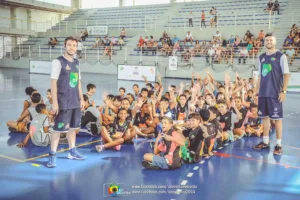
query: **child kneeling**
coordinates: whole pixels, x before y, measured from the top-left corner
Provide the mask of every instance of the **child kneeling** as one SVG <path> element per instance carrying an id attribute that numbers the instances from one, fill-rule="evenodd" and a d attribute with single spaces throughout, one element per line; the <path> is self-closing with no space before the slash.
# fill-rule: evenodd
<path id="1" fill-rule="evenodd" d="M 185 146 L 185 139 L 182 133 L 180 128 L 175 126 L 173 128 L 173 120 L 169 117 L 162 117 L 162 132 L 158 134 L 155 142 L 154 149 L 154 153 L 146 153 L 144 156 L 144 160 L 142 163 L 143 166 L 148 169 L 171 169 L 180 168 L 182 164 L 182 160 L 180 154 L 180 146 Z"/>

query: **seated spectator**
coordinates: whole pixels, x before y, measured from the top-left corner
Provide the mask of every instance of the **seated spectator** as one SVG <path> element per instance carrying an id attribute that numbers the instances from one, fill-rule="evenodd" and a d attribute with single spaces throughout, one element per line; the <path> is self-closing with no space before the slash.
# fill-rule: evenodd
<path id="1" fill-rule="evenodd" d="M 56 37 L 54 39 L 54 44 L 56 45 L 60 44 L 59 43 Z"/>
<path id="2" fill-rule="evenodd" d="M 193 55 L 200 55 L 201 51 L 201 46 L 198 40 L 197 39 L 193 50 Z"/>
<path id="3" fill-rule="evenodd" d="M 297 28 L 296 24 L 292 24 L 294 25 L 291 27 L 291 32 L 289 33 L 295 32 L 299 29 Z"/>
<path id="4" fill-rule="evenodd" d="M 233 45 L 235 41 L 234 35 L 231 35 L 231 38 L 229 40 L 229 45 L 232 46 L 233 46 Z"/>
<path id="5" fill-rule="evenodd" d="M 178 38 L 175 34 L 173 40 L 172 38 L 172 42 L 174 45 L 177 41 L 180 42 L 179 36 Z"/>
<path id="6" fill-rule="evenodd" d="M 113 52 L 113 46 L 111 42 L 110 46 L 106 46 L 104 50 L 104 56 L 107 56 L 108 55 L 110 59 L 111 59 Z"/>
<path id="7" fill-rule="evenodd" d="M 280 6 L 278 0 L 276 0 L 273 6 L 273 12 L 276 11 L 277 11 L 278 16 L 280 13 L 279 12 Z"/>
<path id="8" fill-rule="evenodd" d="M 222 47 L 219 47 L 215 49 L 215 52 L 214 61 L 220 63 L 222 59 Z"/>
<path id="9" fill-rule="evenodd" d="M 253 51 L 256 59 L 258 53 L 262 47 L 262 41 L 261 43 L 260 39 L 257 39 L 255 42 L 254 40 Z"/>
<path id="10" fill-rule="evenodd" d="M 234 45 L 232 46 L 237 47 L 240 45 L 241 40 L 238 35 L 237 37 L 236 35 Z"/>
<path id="11" fill-rule="evenodd" d="M 97 37 L 93 46 L 93 48 L 100 47 L 102 44 L 102 42 L 101 38 L 99 38 Z"/>
<path id="12" fill-rule="evenodd" d="M 287 43 L 287 44 L 292 45 L 293 43 L 293 38 L 292 34 L 289 34 L 285 40 L 284 43 L 288 42 Z"/>
<path id="13" fill-rule="evenodd" d="M 81 34 L 82 32 L 81 36 L 81 40 L 84 41 L 85 41 L 85 40 L 88 36 L 88 32 L 86 28 L 84 32 L 82 30 Z"/>
<path id="14" fill-rule="evenodd" d="M 104 39 L 103 43 L 105 47 L 106 45 L 106 47 L 111 45 L 111 41 L 109 40 L 107 36 L 105 36 Z"/>
<path id="15" fill-rule="evenodd" d="M 244 36 L 243 41 L 247 42 L 250 38 L 251 40 L 251 38 L 253 35 L 254 34 L 250 34 L 252 33 L 248 30 Z"/>
<path id="16" fill-rule="evenodd" d="M 124 46 L 124 41 L 122 37 L 120 37 L 118 41 L 118 45 L 120 46 L 120 50 L 122 50 L 122 46 Z"/>
<path id="17" fill-rule="evenodd" d="M 186 45 L 186 42 L 189 41 L 190 41 L 191 45 L 192 45 L 193 40 L 192 33 L 191 35 L 190 31 L 188 31 L 184 40 L 184 45 Z"/>
<path id="18" fill-rule="evenodd" d="M 167 39 L 168 38 L 170 37 L 168 35 L 165 30 L 162 35 L 162 39 L 161 37 L 160 40 L 161 42 Z"/>
<path id="19" fill-rule="evenodd" d="M 220 45 L 216 42 L 218 41 L 214 41 L 212 45 L 213 48 L 216 49 L 220 47 Z"/>
<path id="20" fill-rule="evenodd" d="M 172 55 L 175 56 L 178 51 L 180 51 L 180 48 L 179 41 L 176 41 L 173 47 L 173 51 Z"/>
<path id="21" fill-rule="evenodd" d="M 122 40 L 126 37 L 126 33 L 125 28 L 123 28 L 120 34 L 120 36 L 122 39 Z"/>
<path id="22" fill-rule="evenodd" d="M 161 49 L 159 50 L 163 53 L 166 52 L 166 56 L 170 55 L 172 51 L 172 49 L 168 44 L 167 42 L 163 42 L 163 45 Z"/>
<path id="23" fill-rule="evenodd" d="M 289 65 L 292 65 L 293 59 L 294 61 L 295 51 L 292 45 L 291 44 L 287 50 L 286 49 L 286 54 L 288 59 Z"/>
<path id="24" fill-rule="evenodd" d="M 272 0 L 268 0 L 270 1 L 267 3 L 267 9 L 266 7 L 265 11 L 272 11 L 273 5 L 273 4 Z"/>
<path id="25" fill-rule="evenodd" d="M 111 40 L 112 45 L 115 46 L 116 46 L 118 41 L 117 40 L 114 36 L 113 36 Z"/>
<path id="26" fill-rule="evenodd" d="M 263 31 L 264 30 L 261 30 L 258 35 L 258 39 L 262 42 L 263 45 L 264 43 L 264 41 L 265 35 Z"/>
<path id="27" fill-rule="evenodd" d="M 145 42 L 142 36 L 140 36 L 140 38 L 138 42 L 137 47 L 141 50 L 144 46 L 145 48 Z"/>
<path id="28" fill-rule="evenodd" d="M 215 37 L 220 40 L 222 40 L 222 36 L 220 32 L 218 30 L 214 36 Z"/>
<path id="29" fill-rule="evenodd" d="M 209 58 L 213 59 L 212 60 L 211 64 L 212 63 L 214 62 L 213 58 L 214 60 L 215 51 L 213 47 L 210 47 L 210 49 L 208 51 L 206 58 L 207 63 L 209 63 Z"/>
<path id="30" fill-rule="evenodd" d="M 249 54 L 248 55 L 248 51 L 244 46 L 240 51 L 239 60 L 239 64 L 241 64 L 241 59 L 243 59 L 243 64 L 246 64 L 246 58 L 247 58 Z"/>
<path id="31" fill-rule="evenodd" d="M 146 47 L 148 45 L 149 37 L 147 35 L 144 40 L 145 44 Z"/>
<path id="32" fill-rule="evenodd" d="M 156 41 L 154 41 L 152 49 L 152 55 L 156 55 L 158 50 L 158 42 Z"/>
<path id="33" fill-rule="evenodd" d="M 249 55 L 251 55 L 255 52 L 253 50 L 254 42 L 254 38 L 248 41 L 247 50 L 249 53 Z"/>
<path id="34" fill-rule="evenodd" d="M 191 53 L 192 53 L 190 49 L 189 48 L 185 48 L 183 54 L 182 55 L 185 61 L 189 61 L 191 57 Z"/>
<path id="35" fill-rule="evenodd" d="M 232 59 L 232 57 L 231 59 L 233 49 L 232 48 L 229 43 L 228 45 L 227 43 L 227 46 L 224 51 L 224 58 L 227 64 L 228 64 L 229 60 L 231 61 L 230 63 L 232 63 Z"/>
<path id="36" fill-rule="evenodd" d="M 167 37 L 166 42 L 171 48 L 173 45 L 172 40 L 169 38 L 168 39 Z"/>

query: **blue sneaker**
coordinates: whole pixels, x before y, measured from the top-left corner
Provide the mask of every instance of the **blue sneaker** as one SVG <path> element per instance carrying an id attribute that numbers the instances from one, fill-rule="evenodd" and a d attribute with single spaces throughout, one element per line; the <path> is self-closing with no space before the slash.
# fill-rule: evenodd
<path id="1" fill-rule="evenodd" d="M 76 149 L 75 147 L 69 150 L 68 158 L 70 159 L 79 160 L 83 160 L 87 158 L 83 156 L 79 154 L 79 153 Z"/>
<path id="2" fill-rule="evenodd" d="M 49 160 L 46 166 L 49 168 L 53 168 L 56 167 L 56 153 L 51 153 L 50 151 L 49 156 Z"/>

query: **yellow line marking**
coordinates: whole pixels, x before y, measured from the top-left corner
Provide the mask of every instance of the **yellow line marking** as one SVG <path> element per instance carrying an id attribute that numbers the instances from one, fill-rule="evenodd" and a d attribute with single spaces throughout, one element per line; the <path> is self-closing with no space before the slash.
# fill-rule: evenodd
<path id="1" fill-rule="evenodd" d="M 23 161 L 12 157 L 1 155 L 0 156 L 0 157 L 4 158 L 18 162 L 23 162 Z"/>
<path id="2" fill-rule="evenodd" d="M 35 160 L 35 159 L 45 157 L 49 155 L 50 154 L 42 154 L 42 155 L 34 157 L 21 161 L 21 162 L 25 162 Z M 77 146 L 76 147 L 76 148 L 84 146 L 95 143 L 99 142 L 101 140 L 97 140 L 90 142 L 81 144 Z M 66 148 L 62 149 L 56 152 L 58 153 L 63 152 L 67 150 L 69 150 L 69 148 Z"/>

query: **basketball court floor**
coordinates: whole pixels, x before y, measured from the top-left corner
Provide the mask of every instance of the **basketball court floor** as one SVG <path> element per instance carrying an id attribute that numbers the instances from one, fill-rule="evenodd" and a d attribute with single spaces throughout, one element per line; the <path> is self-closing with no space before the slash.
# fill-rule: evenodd
<path id="1" fill-rule="evenodd" d="M 15 69 L 0 69 L 0 180 L 0 199 L 57 199 L 80 199 L 89 200 L 110 199 L 107 189 L 112 185 L 118 185 L 123 195 L 118 199 L 169 200 L 174 199 L 181 200 L 208 199 L 237 200 L 270 199 L 291 200 L 300 199 L 300 125 L 299 121 L 300 115 L 300 94 L 288 94 L 284 107 L 283 154 L 282 156 L 273 156 L 272 152 L 276 140 L 274 132 L 271 136 L 271 150 L 253 151 L 252 146 L 262 139 L 258 138 L 244 138 L 217 150 L 215 155 L 196 164 L 186 165 L 179 169 L 170 171 L 161 170 L 157 171 L 147 170 L 142 167 L 141 163 L 144 153 L 151 152 L 150 139 L 138 139 L 133 144 L 123 145 L 120 152 L 109 150 L 99 153 L 94 150 L 94 146 L 99 143 L 100 138 L 87 135 L 77 136 L 77 145 L 79 152 L 88 157 L 85 161 L 77 161 L 66 159 L 68 145 L 60 145 L 57 162 L 57 168 L 49 169 L 44 166 L 47 160 L 48 147 L 35 147 L 31 144 L 21 149 L 15 146 L 24 139 L 25 135 L 9 132 L 6 126 L 6 120 L 16 120 L 22 110 L 23 102 L 26 97 L 24 91 L 25 87 L 32 86 L 37 89 L 45 98 L 46 92 L 50 85 L 49 75 L 28 74 L 29 70 Z M 94 83 L 97 87 L 95 98 L 97 104 L 101 104 L 103 91 L 117 94 L 118 87 L 125 86 L 131 93 L 131 88 L 134 82 L 118 81 L 115 75 L 82 74 L 83 91 L 87 83 Z M 183 80 L 164 80 L 164 85 L 177 84 Z M 139 82 L 140 88 L 146 84 Z"/>

